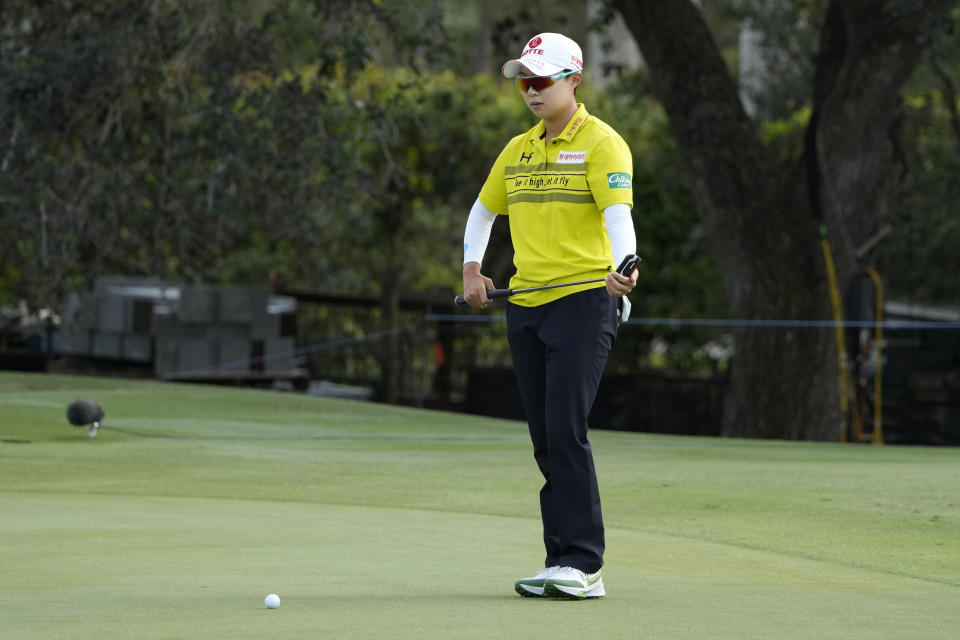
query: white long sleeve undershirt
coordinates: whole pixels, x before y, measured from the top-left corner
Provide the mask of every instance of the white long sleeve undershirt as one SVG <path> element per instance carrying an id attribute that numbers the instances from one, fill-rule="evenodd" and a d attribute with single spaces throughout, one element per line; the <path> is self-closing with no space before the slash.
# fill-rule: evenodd
<path id="1" fill-rule="evenodd" d="M 625 256 L 636 252 L 636 237 L 629 206 L 625 204 L 615 204 L 604 209 L 604 222 L 610 239 L 614 265 L 619 265 Z M 477 198 L 468 217 L 464 234 L 464 264 L 471 262 L 481 263 L 487 246 L 494 221 L 498 215 L 488 209 Z"/>
<path id="2" fill-rule="evenodd" d="M 481 263 L 488 243 L 493 224 L 497 214 L 487 209 L 478 198 L 474 204 L 468 217 L 464 235 L 464 264 L 471 262 Z"/>
<path id="3" fill-rule="evenodd" d="M 608 206 L 604 211 L 604 221 L 610 240 L 612 253 L 614 260 L 614 268 L 620 264 L 625 256 L 636 253 L 637 244 L 635 231 L 629 206 L 621 203 Z"/>

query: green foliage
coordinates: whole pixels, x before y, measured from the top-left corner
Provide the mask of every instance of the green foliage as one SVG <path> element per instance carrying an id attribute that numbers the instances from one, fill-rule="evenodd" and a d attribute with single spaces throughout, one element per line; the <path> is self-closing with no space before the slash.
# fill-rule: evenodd
<path id="1" fill-rule="evenodd" d="M 185 281 L 260 283 L 275 273 L 291 286 L 395 297 L 401 290 L 450 292 L 459 288 L 462 232 L 467 211 L 505 141 L 534 122 L 512 84 L 503 80 L 487 62 L 515 54 L 514 43 L 539 29 L 579 29 L 576 3 L 540 3 L 521 10 L 509 3 L 450 3 L 447 12 L 430 0 L 353 0 L 333 11 L 322 0 L 248 0 L 238 3 L 136 2 L 40 3 L 21 0 L 2 4 L 0 17 L 0 304 L 26 299 L 30 305 L 59 307 L 68 291 L 88 288 L 96 276 L 112 273 L 152 275 Z M 726 313 L 725 296 L 663 114 L 641 75 L 625 75 L 607 90 L 592 86 L 589 74 L 578 96 L 591 111 L 621 132 L 634 154 L 634 217 L 642 263 L 634 314 L 657 317 L 714 317 Z M 931 299 L 949 299 L 958 286 L 951 277 L 926 277 L 956 263 L 957 139 L 937 62 L 954 78 L 960 65 L 955 34 L 936 32 L 934 55 L 914 79 L 904 105 L 904 154 L 913 175 L 913 188 L 895 218 L 897 230 L 878 255 L 892 289 Z M 824 2 L 814 0 L 791 3 L 721 3 L 706 8 L 726 49 L 735 41 L 737 19 L 748 17 L 795 59 L 772 89 L 762 130 L 773 160 L 789 169 L 801 151 L 807 112 L 812 47 Z M 701 346 L 723 337 L 706 330 L 634 329 L 622 332 L 616 368 L 658 363 L 706 371 L 715 364 Z M 495 226 L 486 268 L 500 285 L 509 277 L 509 240 L 503 220 Z M 653 345 L 671 345 L 664 358 Z"/>
<path id="2" fill-rule="evenodd" d="M 320 4 L 248 2 L 229 12 L 225 7 L 172 2 L 159 4 L 140 17 L 130 1 L 95 8 L 58 5 L 45 12 L 24 1 L 4 9 L 8 55 L 2 64 L 2 118 L 13 130 L 1 177 L 5 224 L 4 263 L 22 266 L 15 279 L 7 268 L 0 282 L 4 296 L 56 307 L 66 291 L 104 273 L 152 274 L 185 280 L 260 282 L 273 270 L 291 282 L 334 289 L 369 281 L 374 290 L 392 273 L 409 286 L 424 287 L 438 282 L 437 266 L 413 259 L 449 246 L 469 191 L 495 151 L 483 138 L 500 132 L 463 126 L 469 121 L 508 123 L 502 98 L 471 100 L 452 77 L 401 66 L 388 71 L 369 62 L 387 49 L 356 40 L 356 30 L 371 38 L 395 28 L 410 61 L 423 68 L 425 39 L 403 25 L 422 3 L 390 4 L 354 2 L 332 20 Z M 444 272 L 452 265 L 453 249 L 445 252 Z M 381 251 L 389 238 L 397 250 Z M 477 80 L 488 95 L 490 80 Z M 440 278 L 448 288 L 453 278 Z"/>
<path id="3" fill-rule="evenodd" d="M 4 236 L 0 296 L 58 307 L 68 291 L 89 288 L 96 276 L 112 273 L 151 275 L 186 281 L 259 283 L 276 273 L 289 286 L 395 296 L 401 289 L 453 291 L 460 287 L 461 239 L 466 214 L 502 144 L 534 122 L 512 84 L 490 74 L 471 75 L 457 64 L 439 64 L 435 56 L 453 49 L 443 29 L 423 30 L 415 19 L 430 7 L 416 0 L 400 3 L 350 2 L 334 17 L 320 3 L 249 1 L 232 8 L 170 1 L 139 13 L 132 1 L 85 7 L 63 4 L 42 12 L 33 3 L 21 2 L 4 8 L 8 52 L 1 67 L 3 118 L 15 130 L 1 177 Z M 661 110 L 648 95 L 586 89 L 583 97 L 592 111 L 620 129 L 634 150 L 638 239 L 645 259 L 638 312 L 648 315 L 693 316 L 714 313 L 723 306 L 721 293 Z M 490 250 L 491 258 L 510 255 L 506 224 L 498 224 Z M 491 259 L 492 274 L 500 282 L 509 276 L 507 260 Z M 506 25 L 512 10 L 503 5 L 488 16 Z M 630 350 L 643 360 L 646 347 Z"/>
<path id="4" fill-rule="evenodd" d="M 423 73 L 404 68 L 390 69 L 367 67 L 345 91 L 355 109 L 354 142 L 349 160 L 351 202 L 348 223 L 354 239 L 343 247 L 345 258 L 359 269 L 370 268 L 369 279 L 372 284 L 398 281 L 410 289 L 441 287 L 448 290 L 459 284 L 462 233 L 465 216 L 504 140 L 509 136 L 523 105 L 492 83 L 488 76 L 457 78 L 451 72 Z"/>
<path id="5" fill-rule="evenodd" d="M 891 295 L 922 301 L 957 304 L 957 293 L 960 289 L 960 204 L 960 183 L 955 179 L 960 172 L 960 84 L 956 70 L 960 68 L 960 32 L 946 29 L 934 34 L 931 49 L 906 89 L 903 102 L 903 159 L 912 181 L 901 205 L 887 221 L 895 230 L 878 250 L 877 263 Z M 954 23 L 960 20 L 960 8 L 953 12 Z"/>

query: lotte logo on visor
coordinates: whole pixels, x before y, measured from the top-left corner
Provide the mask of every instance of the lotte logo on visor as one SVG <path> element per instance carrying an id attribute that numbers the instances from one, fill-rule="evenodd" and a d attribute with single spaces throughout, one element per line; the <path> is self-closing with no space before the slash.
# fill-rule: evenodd
<path id="1" fill-rule="evenodd" d="M 532 39 L 528 44 L 528 48 L 535 48 L 542 43 L 542 39 L 538 36 Z"/>

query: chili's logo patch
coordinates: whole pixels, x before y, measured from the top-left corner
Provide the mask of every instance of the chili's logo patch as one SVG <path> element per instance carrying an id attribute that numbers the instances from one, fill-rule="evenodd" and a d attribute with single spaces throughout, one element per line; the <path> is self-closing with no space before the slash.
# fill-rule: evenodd
<path id="1" fill-rule="evenodd" d="M 607 173 L 608 185 L 610 189 L 618 189 L 622 188 L 629 189 L 631 188 L 631 174 L 624 172 L 619 172 L 615 173 Z"/>

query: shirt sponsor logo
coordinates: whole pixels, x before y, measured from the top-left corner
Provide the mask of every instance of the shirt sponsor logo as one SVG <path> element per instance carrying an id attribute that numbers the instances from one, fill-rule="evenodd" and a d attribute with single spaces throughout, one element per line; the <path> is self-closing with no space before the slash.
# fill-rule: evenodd
<path id="1" fill-rule="evenodd" d="M 631 188 L 631 174 L 624 172 L 619 172 L 615 173 L 607 173 L 608 185 L 610 189 Z"/>
<path id="2" fill-rule="evenodd" d="M 583 163 L 586 159 L 586 151 L 572 151 L 568 152 L 564 151 L 559 151 L 557 159 L 557 163 Z"/>

